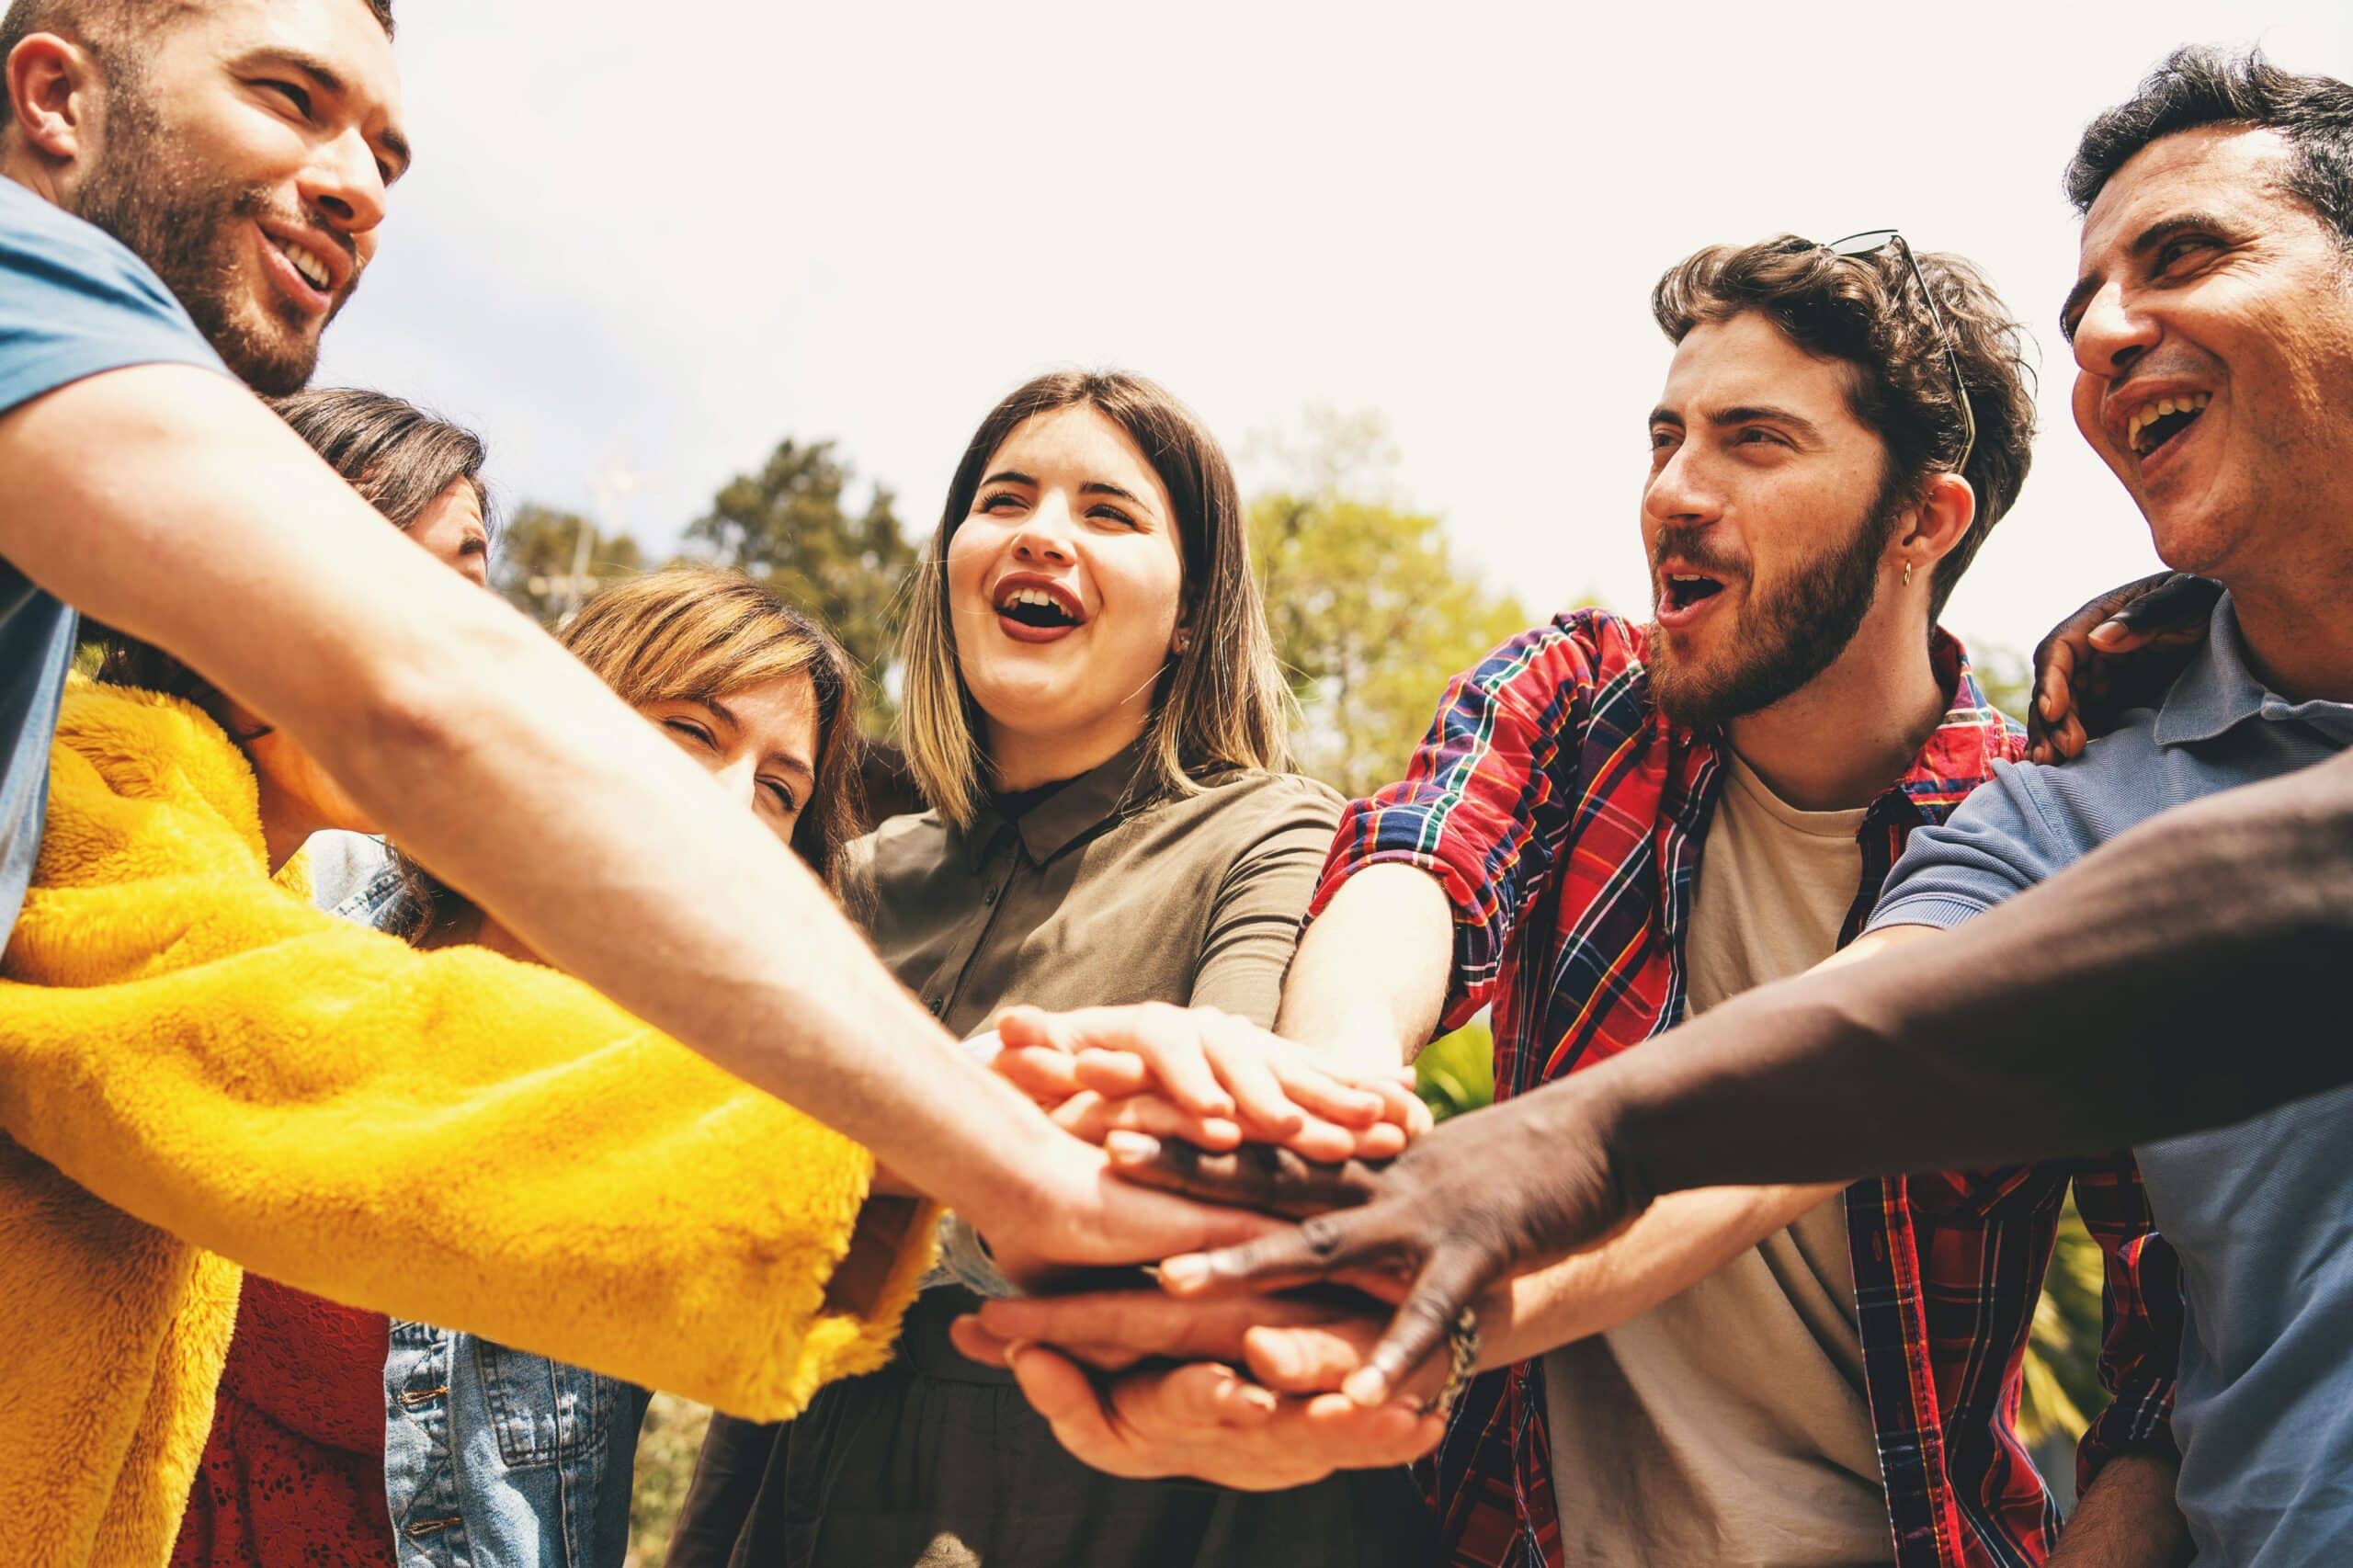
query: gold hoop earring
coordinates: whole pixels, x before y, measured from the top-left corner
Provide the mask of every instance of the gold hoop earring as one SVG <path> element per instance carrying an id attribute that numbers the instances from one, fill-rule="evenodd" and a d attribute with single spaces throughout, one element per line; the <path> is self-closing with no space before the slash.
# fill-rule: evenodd
<path id="1" fill-rule="evenodd" d="M 1914 570 L 1914 562 L 1908 560 L 1904 563 L 1903 578 L 1903 584 L 1906 588 L 1912 584 Z"/>

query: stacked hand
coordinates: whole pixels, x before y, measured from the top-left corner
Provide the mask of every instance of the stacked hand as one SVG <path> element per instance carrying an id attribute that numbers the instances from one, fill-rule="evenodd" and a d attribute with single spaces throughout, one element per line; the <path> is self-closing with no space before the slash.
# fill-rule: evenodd
<path id="1" fill-rule="evenodd" d="M 1231 1150 L 1249 1140 L 1267 1140 L 1302 1157 L 1332 1161 L 1392 1154 L 1431 1121 L 1404 1069 L 1368 1073 L 1354 1070 L 1212 1010 L 1146 1006 L 1048 1015 L 1031 1007 L 1010 1010 L 1001 1020 L 992 1065 L 1076 1137 L 1040 1144 L 1028 1162 L 1022 1189 L 983 1210 L 961 1205 L 963 1216 L 985 1236 L 998 1267 L 1017 1284 L 1040 1287 L 1073 1268 L 1151 1262 L 1173 1254 L 1233 1244 L 1273 1228 L 1271 1220 L 1217 1197 L 1199 1202 L 1117 1177 L 1099 1143 L 1127 1132 L 1184 1140 L 1184 1146 Z"/>
<path id="2" fill-rule="evenodd" d="M 999 1021 L 995 1070 L 1045 1108 L 1057 1122 L 1094 1143 L 1120 1130 L 1222 1151 L 1251 1142 L 1280 1146 L 1310 1160 L 1380 1159 L 1393 1155 L 1432 1124 L 1429 1111 L 1415 1092 L 1409 1068 L 1366 1072 L 1212 1009 L 1146 1005 L 1048 1014 L 1034 1008 L 1012 1008 Z"/>
<path id="3" fill-rule="evenodd" d="M 1163 1290 L 992 1303 L 956 1329 L 966 1354 L 1007 1364 L 1065 1446 L 1097 1467 L 1130 1476 L 1187 1474 L 1238 1487 L 1295 1486 L 1339 1469 L 1392 1464 L 1428 1449 L 1443 1427 L 1427 1407 L 1449 1370 L 1439 1352 L 1464 1309 L 1506 1278 L 1601 1239 L 1633 1212 L 1601 1158 L 1602 1099 L 1557 1090 L 1420 1135 L 1429 1121 L 1403 1074 L 1359 1075 L 1238 1020 L 1168 1008 L 1108 1008 L 1062 1015 L 1008 1014 L 998 1067 L 1071 1125 L 1100 1135 L 1115 1171 L 1134 1183 L 1249 1211 L 1260 1232 L 1249 1240 L 1168 1258 Z M 1274 1294 L 1317 1281 L 1356 1290 L 1310 1300 Z M 1298 1228 L 1273 1228 L 1264 1215 L 1306 1219 Z"/>
<path id="4" fill-rule="evenodd" d="M 1380 1333 L 1381 1319 L 1363 1304 L 1291 1297 L 1249 1297 L 1195 1305 L 1148 1290 L 994 1301 L 954 1325 L 957 1346 L 974 1359 L 1011 1367 L 1026 1395 L 1075 1457 L 1109 1473 L 1133 1478 L 1185 1476 L 1245 1490 L 1280 1490 L 1309 1483 L 1339 1470 L 1398 1465 L 1427 1453 L 1443 1434 L 1443 1418 L 1427 1408 L 1427 1391 L 1367 1408 L 1334 1392 Z"/>

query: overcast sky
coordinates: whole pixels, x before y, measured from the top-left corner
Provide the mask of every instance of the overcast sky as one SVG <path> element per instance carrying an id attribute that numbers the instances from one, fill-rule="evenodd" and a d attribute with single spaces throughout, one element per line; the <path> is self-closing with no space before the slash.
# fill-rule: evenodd
<path id="1" fill-rule="evenodd" d="M 2033 473 L 1948 613 L 1964 637 L 2021 648 L 2092 590 L 2154 567 L 2138 514 L 2072 429 L 2065 349 L 2051 322 L 2074 273 L 2075 222 L 2056 185 L 2077 130 L 2177 42 L 2261 40 L 2287 66 L 2353 77 L 2353 6 L 2338 0 L 2185 4 L 1448 6 L 1355 4 L 649 6 L 642 0 L 403 0 L 400 48 L 417 167 L 398 191 L 378 264 L 330 339 L 319 383 L 364 382 L 427 402 L 482 428 L 502 495 L 597 510 L 660 546 L 780 437 L 831 437 L 926 532 L 970 430 L 996 398 L 1039 369 L 1111 364 L 1153 375 L 1193 404 L 1235 452 L 1316 403 L 1385 415 L 1401 450 L 1404 498 L 1444 515 L 1469 560 L 1542 612 L 1592 591 L 1623 609 L 1647 608 L 1636 520 L 1645 428 L 1669 352 L 1647 316 L 1646 291 L 1660 270 L 1702 243 L 1901 226 L 1919 249 L 1956 249 L 1981 263 L 2041 345 L 2043 426 Z"/>

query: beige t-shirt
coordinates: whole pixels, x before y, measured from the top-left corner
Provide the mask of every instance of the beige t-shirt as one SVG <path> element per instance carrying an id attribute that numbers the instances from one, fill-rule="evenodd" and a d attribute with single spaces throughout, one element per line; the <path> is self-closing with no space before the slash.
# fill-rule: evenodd
<path id="1" fill-rule="evenodd" d="M 1688 1568 L 1824 1568 L 1891 1562 L 1893 1544 L 1864 1385 L 1843 1199 L 1833 1199 L 1677 1297 L 1610 1331 L 1560 1348 L 1542 1358 L 1564 1557 L 1569 1563 Z M 1810 968 L 1832 953 L 1862 878 L 1858 835 L 1865 812 L 1802 812 L 1778 799 L 1754 771 L 1726 752 L 1728 775 L 1703 847 L 1687 949 L 1690 1012 L 1695 1015 L 1745 990 Z"/>

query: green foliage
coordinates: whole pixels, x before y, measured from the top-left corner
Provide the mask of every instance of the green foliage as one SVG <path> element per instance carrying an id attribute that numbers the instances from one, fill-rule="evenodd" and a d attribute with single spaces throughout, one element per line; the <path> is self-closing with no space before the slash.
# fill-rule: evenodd
<path id="1" fill-rule="evenodd" d="M 1418 1091 L 1438 1121 L 1490 1105 L 1494 1097 L 1493 1040 L 1488 1021 L 1483 1017 L 1429 1044 L 1415 1061 Z"/>
<path id="2" fill-rule="evenodd" d="M 2024 1394 L 2018 1426 L 2023 1440 L 2039 1449 L 2055 1441 L 2072 1443 L 2109 1400 L 2099 1381 L 2097 1365 L 2103 1329 L 2102 1297 L 2104 1270 L 2102 1254 L 2082 1222 L 2071 1196 L 2064 1205 L 2042 1297 L 2038 1303 L 2024 1372 Z"/>
<path id="3" fill-rule="evenodd" d="M 2031 693 L 2032 674 L 2030 659 L 1998 644 L 1992 644 L 1972 651 L 1972 668 L 1991 705 L 2024 723 Z"/>
<path id="4" fill-rule="evenodd" d="M 739 568 L 770 585 L 790 604 L 827 624 L 866 674 L 865 709 L 871 730 L 886 729 L 893 710 L 883 678 L 894 655 L 898 607 L 920 554 L 894 511 L 894 496 L 885 486 L 872 485 L 862 507 L 853 510 L 846 501 L 855 473 L 828 440 L 803 445 L 789 437 L 779 443 L 758 472 L 739 475 L 719 489 L 710 512 L 688 527 L 685 536 L 689 547 L 721 565 Z"/>
<path id="5" fill-rule="evenodd" d="M 514 605 L 544 625 L 555 626 L 602 584 L 639 573 L 646 564 L 642 548 L 628 533 L 604 534 L 581 515 L 527 503 L 501 528 L 494 551 L 491 576 L 494 588 Z"/>
<path id="6" fill-rule="evenodd" d="M 1302 714 L 1294 740 L 1297 767 L 1358 796 L 1401 775 L 1447 680 L 1526 623 L 1525 612 L 1512 597 L 1494 595 L 1456 560 L 1438 517 L 1400 508 L 1383 498 L 1389 454 L 1377 419 L 1341 420 L 1327 415 L 1313 422 L 1305 449 L 1288 454 L 1293 483 L 1255 500 L 1249 507 L 1250 543 L 1277 646 Z"/>

